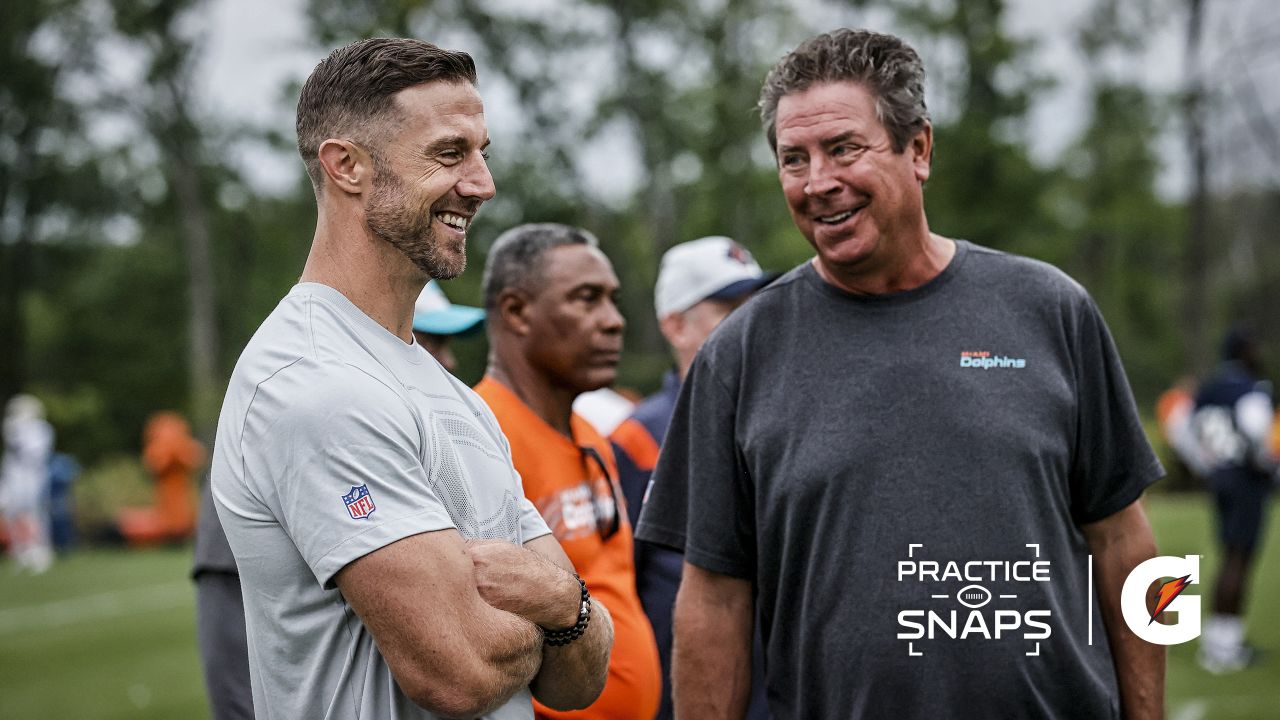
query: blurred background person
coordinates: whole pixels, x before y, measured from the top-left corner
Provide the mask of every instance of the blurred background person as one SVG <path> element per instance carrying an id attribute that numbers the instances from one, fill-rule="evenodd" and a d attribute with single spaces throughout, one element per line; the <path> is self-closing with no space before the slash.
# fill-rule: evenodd
<path id="1" fill-rule="evenodd" d="M 655 639 L 636 592 L 632 528 L 622 507 L 611 445 L 586 421 L 571 409 L 577 395 L 612 384 L 622 349 L 623 318 L 615 304 L 620 283 L 593 235 L 579 228 L 550 223 L 522 225 L 503 233 L 494 243 L 487 258 L 483 282 L 490 350 L 487 374 L 474 389 L 489 404 L 509 442 L 513 462 L 522 479 L 525 494 L 536 505 L 593 596 L 602 600 L 612 613 L 615 635 L 604 691 L 593 705 L 582 711 L 560 714 L 534 702 L 537 717 L 612 720 L 650 720 L 657 711 L 662 682 Z"/>
<path id="2" fill-rule="evenodd" d="M 202 488 L 199 520 L 196 528 L 195 549 L 192 576 L 196 584 L 198 641 L 212 720 L 254 720 L 248 661 L 243 603 L 238 572 L 233 555 L 214 507 L 208 481 Z M 456 373 L 457 362 L 449 347 L 451 339 L 472 335 L 482 327 L 485 315 L 482 309 L 450 302 L 436 281 L 432 280 L 424 288 L 415 304 L 413 331 L 416 340 L 450 373 Z"/>
<path id="3" fill-rule="evenodd" d="M 573 404 L 573 411 L 591 424 L 599 434 L 606 437 L 631 415 L 635 409 L 638 396 L 628 389 L 617 389 L 610 386 L 578 395 Z"/>
<path id="4" fill-rule="evenodd" d="M 51 455 L 49 466 L 49 482 L 48 505 L 50 534 L 53 547 L 60 553 L 69 549 L 75 544 L 77 537 L 74 515 L 75 505 L 72 490 L 76 479 L 81 473 L 80 465 L 70 453 L 56 452 Z"/>
<path id="5" fill-rule="evenodd" d="M 1265 510 L 1275 482 L 1276 460 L 1270 444 L 1275 413 L 1271 384 L 1262 379 L 1262 365 L 1258 346 L 1251 333 L 1239 327 L 1229 332 L 1223 342 L 1220 365 L 1197 392 L 1192 424 L 1207 471 L 1208 484 L 1214 498 L 1223 557 L 1213 591 L 1212 613 L 1204 624 L 1198 659 L 1202 667 L 1215 674 L 1240 671 L 1254 660 L 1254 651 L 1244 640 L 1244 601 L 1256 550 L 1263 533 Z"/>
<path id="6" fill-rule="evenodd" d="M 1161 435 L 1174 454 L 1176 461 L 1184 467 L 1187 473 L 1197 483 L 1207 477 L 1209 468 L 1206 464 L 1192 421 L 1195 407 L 1196 380 L 1189 375 L 1181 378 L 1158 398 L 1156 409 L 1156 419 Z"/>
<path id="7" fill-rule="evenodd" d="M 145 426 L 142 462 L 155 481 L 155 502 L 152 506 L 122 508 L 119 518 L 120 533 L 130 545 L 143 546 L 189 539 L 193 532 L 196 518 L 196 488 L 191 477 L 206 463 L 205 446 L 193 437 L 187 421 L 177 413 L 163 410 L 152 415 Z"/>
<path id="8" fill-rule="evenodd" d="M 9 539 L 9 553 L 20 569 L 36 574 L 44 573 L 53 562 L 53 552 L 50 543 L 47 508 L 49 462 L 54 444 L 54 429 L 45 419 L 43 402 L 31 395 L 19 394 L 10 399 L 6 405 L 3 427 L 4 454 L 0 464 L 0 502 Z"/>
<path id="9" fill-rule="evenodd" d="M 674 409 L 680 386 L 699 348 L 723 319 L 758 289 L 773 279 L 773 275 L 764 273 L 746 249 L 728 237 L 712 236 L 678 244 L 663 255 L 655 288 L 655 308 L 662 333 L 671 349 L 676 365 L 664 378 L 662 388 L 636 406 L 635 412 L 615 429 L 611 435 L 619 470 L 619 477 L 632 527 L 638 522 L 642 500 Z M 673 717 L 670 677 L 672 638 L 672 612 L 681 576 L 683 554 L 665 547 L 637 540 L 635 546 L 637 589 L 645 611 L 653 627 L 659 650 L 664 684 L 658 719 L 667 720 Z M 751 700 L 747 718 L 768 718 L 760 656 L 757 646 Z"/>
<path id="10" fill-rule="evenodd" d="M 482 327 L 485 316 L 484 309 L 451 303 L 436 281 L 432 280 L 424 288 L 415 304 L 413 323 L 413 333 L 416 340 L 451 374 L 456 373 L 457 361 L 450 347 L 451 338 L 471 336 Z"/>

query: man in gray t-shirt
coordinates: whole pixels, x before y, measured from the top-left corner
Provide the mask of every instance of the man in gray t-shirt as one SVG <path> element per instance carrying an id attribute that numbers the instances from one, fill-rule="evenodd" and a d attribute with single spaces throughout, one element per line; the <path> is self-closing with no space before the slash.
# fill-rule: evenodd
<path id="1" fill-rule="evenodd" d="M 1047 265 L 931 234 L 923 209 L 923 185 L 931 170 L 932 134 L 923 100 L 923 69 L 916 53 L 895 37 L 862 31 L 840 30 L 808 40 L 773 68 L 762 91 L 762 114 L 792 218 L 817 256 L 760 292 L 722 324 L 702 347 L 685 380 L 643 508 L 636 537 L 684 551 L 684 578 L 676 601 L 674 679 L 677 717 L 741 718 L 748 696 L 752 624 L 758 610 L 765 647 L 767 698 L 774 718 L 1099 718 L 1161 718 L 1164 649 L 1138 639 L 1121 621 L 1119 590 L 1132 567 L 1155 554 L 1154 540 L 1137 498 L 1163 473 L 1142 433 L 1119 358 L 1097 308 L 1079 285 Z"/>
<path id="2" fill-rule="evenodd" d="M 241 576 L 254 710 L 257 718 L 533 718 L 531 697 L 559 710 L 590 705 L 603 687 L 613 631 L 608 611 L 590 597 L 524 492 L 497 422 L 478 397 L 440 367 L 412 337 L 413 302 L 429 279 L 455 277 L 465 266 L 465 230 L 477 208 L 495 192 L 482 152 L 488 140 L 471 57 L 414 40 L 373 39 L 340 48 L 319 65 L 303 87 L 298 110 L 298 144 L 317 194 L 319 220 L 301 281 L 262 324 L 237 363 L 222 407 L 211 473 L 212 497 Z"/>
<path id="3" fill-rule="evenodd" d="M 214 507 L 209 483 L 205 481 L 201 495 L 201 502 L 195 537 L 192 576 L 196 586 L 197 635 L 212 720 L 254 720 L 243 602 L 239 576 L 234 557 Z M 449 373 L 455 372 L 455 359 L 448 346 L 452 337 L 471 334 L 483 325 L 484 311 L 478 308 L 451 304 L 436 283 L 430 282 L 415 303 L 413 326 L 415 340 Z M 423 368 L 435 372 L 436 364 L 423 363 Z"/>

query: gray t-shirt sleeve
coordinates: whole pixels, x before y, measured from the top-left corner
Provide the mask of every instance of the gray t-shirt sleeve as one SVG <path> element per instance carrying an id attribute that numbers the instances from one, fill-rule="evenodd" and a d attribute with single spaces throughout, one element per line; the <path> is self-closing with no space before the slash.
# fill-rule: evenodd
<path id="1" fill-rule="evenodd" d="M 1132 393 L 1117 349 L 1101 314 L 1091 298 L 1085 295 L 1078 313 L 1075 367 L 1077 404 L 1076 443 L 1069 480 L 1073 521 L 1081 525 L 1101 520 L 1123 509 L 1139 498 L 1144 490 L 1163 476 L 1164 472 L 1141 426 Z"/>
<path id="2" fill-rule="evenodd" d="M 737 446 L 735 429 L 736 401 L 715 373 L 707 358 L 708 352 L 698 354 L 683 384 L 643 506 L 636 538 L 685 552 L 686 561 L 710 571 L 741 578 L 753 578 L 756 570 L 755 503 L 753 483 Z"/>
<path id="3" fill-rule="evenodd" d="M 533 503 L 526 497 L 519 498 L 521 539 L 526 543 L 541 536 L 550 534 L 551 530 Z"/>
<path id="4" fill-rule="evenodd" d="M 304 378 L 276 377 L 260 386 L 247 417 L 242 444 L 245 477 L 251 489 L 271 510 L 323 587 L 331 588 L 333 576 L 348 563 L 393 542 L 415 534 L 455 527 L 426 473 L 431 459 L 425 436 L 408 405 L 389 386 L 353 368 L 340 378 L 326 377 L 299 391 Z"/>

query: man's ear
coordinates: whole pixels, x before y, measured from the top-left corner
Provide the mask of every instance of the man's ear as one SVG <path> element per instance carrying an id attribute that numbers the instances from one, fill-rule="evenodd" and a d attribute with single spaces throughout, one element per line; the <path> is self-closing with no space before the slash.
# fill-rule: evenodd
<path id="1" fill-rule="evenodd" d="M 371 185 L 374 173 L 372 159 L 368 152 L 350 140 L 330 138 L 321 143 L 318 149 L 318 157 L 328 181 L 341 191 L 350 194 L 361 194 L 367 191 Z"/>
<path id="2" fill-rule="evenodd" d="M 907 149 L 911 154 L 914 171 L 918 181 L 922 183 L 928 180 L 931 170 L 933 142 L 932 124 L 925 120 L 924 126 L 913 136 Z"/>
<path id="3" fill-rule="evenodd" d="M 673 312 L 668 314 L 659 320 L 659 328 L 664 337 L 672 348 L 680 348 L 683 341 L 685 326 L 685 318 L 683 313 L 677 312 Z"/>
<path id="4" fill-rule="evenodd" d="M 502 290 L 497 300 L 497 315 L 502 325 L 518 336 L 523 337 L 530 332 L 530 323 L 528 315 L 531 306 L 526 295 L 522 290 L 513 287 Z"/>

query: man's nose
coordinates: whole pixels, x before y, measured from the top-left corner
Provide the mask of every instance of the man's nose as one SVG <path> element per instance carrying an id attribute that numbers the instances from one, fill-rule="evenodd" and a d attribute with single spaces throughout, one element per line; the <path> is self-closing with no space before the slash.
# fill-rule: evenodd
<path id="1" fill-rule="evenodd" d="M 468 171 L 465 176 L 457 185 L 457 191 L 460 196 L 486 201 L 495 196 L 496 188 L 490 171 L 480 151 L 475 151 L 473 162 L 469 163 Z"/>
<path id="2" fill-rule="evenodd" d="M 831 194 L 839 189 L 840 184 L 836 177 L 834 164 L 821 157 L 817 157 L 810 160 L 808 177 L 804 190 L 807 195 L 815 197 Z"/>

